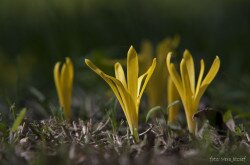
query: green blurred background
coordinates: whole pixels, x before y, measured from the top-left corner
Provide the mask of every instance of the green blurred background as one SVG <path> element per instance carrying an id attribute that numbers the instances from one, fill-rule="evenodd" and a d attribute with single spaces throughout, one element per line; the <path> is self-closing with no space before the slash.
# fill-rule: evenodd
<path id="1" fill-rule="evenodd" d="M 91 86 L 89 73 L 83 63 L 84 58 L 106 57 L 124 57 L 130 45 L 134 45 L 139 52 L 141 40 L 148 39 L 155 44 L 166 37 L 178 34 L 181 38 L 181 43 L 176 52 L 180 55 L 187 47 L 197 59 L 204 57 L 209 65 L 216 55 L 220 55 L 222 62 L 221 68 L 217 80 L 222 83 L 213 84 L 214 96 L 218 102 L 228 97 L 239 105 L 249 105 L 249 100 L 250 83 L 249 79 L 250 67 L 250 31 L 250 0 L 221 0 L 217 1 L 205 0 L 194 0 L 190 1 L 184 0 L 124 0 L 120 1 L 114 0 L 11 0 L 0 0 L 0 98 L 0 103 L 11 102 L 19 103 L 28 98 L 30 86 L 37 88 L 48 97 L 55 94 L 53 79 L 53 67 L 56 61 L 62 61 L 65 56 L 71 56 L 76 68 L 75 83 L 83 89 Z"/>

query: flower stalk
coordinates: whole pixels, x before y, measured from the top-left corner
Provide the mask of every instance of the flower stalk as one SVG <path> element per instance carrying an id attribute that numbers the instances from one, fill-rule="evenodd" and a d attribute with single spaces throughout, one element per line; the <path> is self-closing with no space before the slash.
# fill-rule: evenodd
<path id="1" fill-rule="evenodd" d="M 180 97 L 176 88 L 173 81 L 172 81 L 170 76 L 168 77 L 167 90 L 167 101 L 170 106 L 173 102 L 178 101 Z M 180 107 L 180 105 L 178 104 L 171 106 L 168 108 L 168 124 L 176 124 L 178 121 L 178 114 Z"/>

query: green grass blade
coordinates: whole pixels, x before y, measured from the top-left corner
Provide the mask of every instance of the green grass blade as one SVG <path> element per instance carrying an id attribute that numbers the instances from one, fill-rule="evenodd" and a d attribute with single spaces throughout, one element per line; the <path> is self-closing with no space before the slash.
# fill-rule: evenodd
<path id="1" fill-rule="evenodd" d="M 12 126 L 12 127 L 11 131 L 14 132 L 17 130 L 19 125 L 20 125 L 24 118 L 26 114 L 27 109 L 25 108 L 23 108 L 15 120 Z"/>
<path id="2" fill-rule="evenodd" d="M 163 114 L 164 116 L 163 110 L 161 106 L 156 106 L 152 108 L 151 108 L 147 114 L 146 118 L 146 122 L 148 122 L 148 120 L 152 115 L 153 114 L 157 111 L 161 111 Z"/>

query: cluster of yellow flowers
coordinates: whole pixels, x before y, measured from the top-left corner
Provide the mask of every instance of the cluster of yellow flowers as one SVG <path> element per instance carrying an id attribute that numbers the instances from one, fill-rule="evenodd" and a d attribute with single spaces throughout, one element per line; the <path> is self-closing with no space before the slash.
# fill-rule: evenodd
<path id="1" fill-rule="evenodd" d="M 175 65 L 171 63 L 172 51 L 179 43 L 179 37 L 174 37 L 173 39 L 169 38 L 161 42 L 158 47 L 156 53 L 156 58 L 153 58 L 152 46 L 150 42 L 144 42 L 142 51 L 138 55 L 134 48 L 131 46 L 127 54 L 127 58 L 126 63 L 127 67 L 126 76 L 121 63 L 117 61 L 114 65 L 115 75 L 114 77 L 106 74 L 96 66 L 89 60 L 85 59 L 86 65 L 106 81 L 112 90 L 120 104 L 124 112 L 131 133 L 136 140 L 138 140 L 138 123 L 139 107 L 142 95 L 148 85 L 146 92 L 148 96 L 150 106 L 154 106 L 159 105 L 163 106 L 167 100 L 169 105 L 180 98 L 182 102 L 185 111 L 188 128 L 190 133 L 195 133 L 196 123 L 193 119 L 193 115 L 197 112 L 200 100 L 206 89 L 215 77 L 220 67 L 220 60 L 217 55 L 210 69 L 204 79 L 203 78 L 205 67 L 204 60 L 200 60 L 200 70 L 197 83 L 196 83 L 194 62 L 191 54 L 186 50 L 183 55 L 180 65 L 180 75 L 177 71 Z M 66 61 L 60 72 L 60 62 L 57 62 L 54 68 L 54 77 L 60 105 L 63 109 L 65 118 L 70 120 L 71 116 L 71 100 L 73 80 L 73 66 L 70 59 L 66 57 Z M 179 106 L 174 106 L 169 108 L 168 117 L 168 122 L 171 123 L 177 121 Z M 139 62 L 142 63 L 142 67 L 140 68 L 144 73 L 139 77 Z"/>

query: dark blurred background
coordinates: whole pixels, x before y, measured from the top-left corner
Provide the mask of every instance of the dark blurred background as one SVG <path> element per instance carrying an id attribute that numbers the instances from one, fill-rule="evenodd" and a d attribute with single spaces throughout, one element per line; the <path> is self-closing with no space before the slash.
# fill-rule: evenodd
<path id="1" fill-rule="evenodd" d="M 29 90 L 31 86 L 37 89 L 49 97 L 55 94 L 53 79 L 53 67 L 56 61 L 62 61 L 65 56 L 70 56 L 74 61 L 76 73 L 74 82 L 83 89 L 90 86 L 89 70 L 84 67 L 83 60 L 87 57 L 91 59 L 95 56 L 104 57 L 124 57 L 130 45 L 134 45 L 139 52 L 141 40 L 148 39 L 155 44 L 166 37 L 178 34 L 181 38 L 181 43 L 176 52 L 180 55 L 187 47 L 197 60 L 201 57 L 206 59 L 207 66 L 210 65 L 215 55 L 219 55 L 222 62 L 221 69 L 217 77 L 218 83 L 211 88 L 214 92 L 218 102 L 229 96 L 233 103 L 248 105 L 249 101 L 250 81 L 249 77 L 250 69 L 250 31 L 250 0 L 221 0 L 217 1 L 205 0 L 194 0 L 190 1 L 182 0 L 120 0 L 38 0 L 0 0 L 0 98 L 2 103 L 21 102 L 29 97 Z"/>

